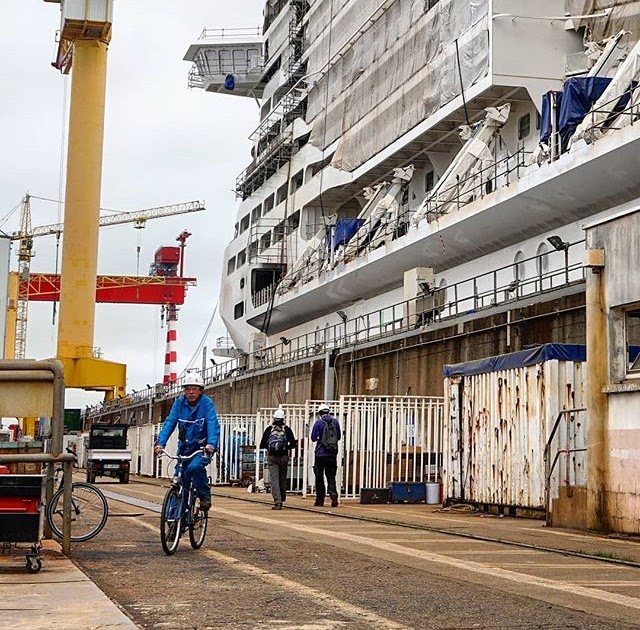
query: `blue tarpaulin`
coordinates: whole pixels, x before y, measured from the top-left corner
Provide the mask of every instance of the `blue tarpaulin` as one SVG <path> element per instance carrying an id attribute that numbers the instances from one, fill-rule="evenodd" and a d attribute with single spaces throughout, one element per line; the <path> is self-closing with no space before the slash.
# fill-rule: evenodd
<path id="1" fill-rule="evenodd" d="M 558 129 L 560 134 L 562 150 L 566 151 L 570 139 L 574 133 L 576 128 L 603 93 L 612 79 L 605 77 L 574 77 L 567 80 L 563 87 L 563 96 L 558 118 Z"/>
<path id="2" fill-rule="evenodd" d="M 542 363 L 551 360 L 582 362 L 586 361 L 586 346 L 573 344 L 550 344 L 539 345 L 534 348 L 518 352 L 462 363 L 443 366 L 443 373 L 445 377 L 458 376 L 466 376 L 524 367 Z"/>
<path id="3" fill-rule="evenodd" d="M 336 250 L 340 245 L 344 245 L 348 243 L 362 225 L 365 219 L 355 219 L 338 219 L 336 223 L 332 245 L 333 250 Z"/>

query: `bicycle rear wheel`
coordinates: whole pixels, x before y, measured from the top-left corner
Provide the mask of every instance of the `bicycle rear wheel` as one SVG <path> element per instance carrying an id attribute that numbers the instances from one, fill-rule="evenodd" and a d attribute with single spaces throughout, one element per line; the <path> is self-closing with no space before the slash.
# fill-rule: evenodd
<path id="1" fill-rule="evenodd" d="M 84 542 L 96 536 L 105 526 L 108 516 L 108 505 L 105 496 L 98 488 L 84 482 L 73 482 L 72 486 L 71 503 L 71 534 L 70 541 L 75 542 Z M 61 487 L 54 494 L 46 507 L 46 519 L 55 537 L 62 538 L 63 522 L 63 488 Z"/>
<path id="2" fill-rule="evenodd" d="M 160 532 L 161 541 L 164 552 L 168 555 L 173 555 L 177 550 L 181 532 L 181 505 L 182 499 L 180 491 L 175 487 L 170 487 L 164 498 L 161 515 Z"/>
<path id="3" fill-rule="evenodd" d="M 195 498 L 195 492 L 191 507 L 191 516 L 189 528 L 189 536 L 191 545 L 193 549 L 197 549 L 201 548 L 204 542 L 206 534 L 208 522 L 208 512 L 201 509 L 200 510 L 199 503 Z"/>

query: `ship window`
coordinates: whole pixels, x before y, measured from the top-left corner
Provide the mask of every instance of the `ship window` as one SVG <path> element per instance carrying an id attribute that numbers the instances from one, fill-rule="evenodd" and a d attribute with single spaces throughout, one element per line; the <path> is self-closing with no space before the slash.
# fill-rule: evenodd
<path id="1" fill-rule="evenodd" d="M 625 338 L 628 354 L 628 372 L 632 373 L 636 375 L 640 374 L 640 311 L 637 307 L 632 310 L 625 311 Z"/>
<path id="2" fill-rule="evenodd" d="M 425 192 L 427 193 L 431 191 L 434 187 L 435 183 L 435 175 L 433 170 L 429 170 L 425 175 Z"/>
<path id="3" fill-rule="evenodd" d="M 536 269 L 538 276 L 542 276 L 546 275 L 549 269 L 549 264 L 548 247 L 546 243 L 541 243 L 538 247 L 536 253 Z"/>
<path id="4" fill-rule="evenodd" d="M 246 263 L 246 251 L 243 250 L 237 254 L 237 261 L 236 268 L 239 268 Z"/>
<path id="5" fill-rule="evenodd" d="M 428 10 L 434 7 L 439 1 L 440 0 L 428 0 L 428 4 L 427 8 Z"/>
<path id="6" fill-rule="evenodd" d="M 276 196 L 276 205 L 280 204 L 282 202 L 286 199 L 287 195 L 287 191 L 288 185 L 289 184 L 285 183 L 277 189 Z"/>
<path id="7" fill-rule="evenodd" d="M 538 112 L 536 112 L 536 130 L 540 130 L 541 128 L 541 114 Z"/>
<path id="8" fill-rule="evenodd" d="M 246 73 L 247 69 L 247 52 L 243 49 L 233 49 L 233 67 L 235 72 L 240 73 Z"/>
<path id="9" fill-rule="evenodd" d="M 260 240 L 260 244 L 261 250 L 264 250 L 270 247 L 271 243 L 271 231 L 267 232 L 262 236 Z"/>
<path id="10" fill-rule="evenodd" d="M 232 69 L 232 64 L 231 51 L 227 49 L 223 49 L 219 51 L 220 59 L 220 69 L 221 73 L 226 74 L 232 73 L 233 67 Z"/>
<path id="11" fill-rule="evenodd" d="M 227 275 L 229 275 L 235 271 L 235 257 L 233 257 L 228 260 L 227 269 Z"/>
<path id="12" fill-rule="evenodd" d="M 263 206 L 263 210 L 262 214 L 264 215 L 268 213 L 269 211 L 273 209 L 274 205 L 274 194 L 271 194 L 264 202 Z"/>
<path id="13" fill-rule="evenodd" d="M 290 187 L 290 193 L 294 193 L 297 189 L 301 187 L 303 183 L 303 172 L 302 170 L 297 173 L 291 178 Z"/>
<path id="14" fill-rule="evenodd" d="M 243 289 L 245 285 L 245 277 L 241 278 L 239 283 L 240 289 Z"/>
<path id="15" fill-rule="evenodd" d="M 238 319 L 244 316 L 244 302 L 239 302 L 241 303 L 236 304 L 234 308 L 234 319 Z"/>
<path id="16" fill-rule="evenodd" d="M 260 117 L 261 121 L 269 114 L 271 107 L 271 99 L 268 99 L 263 105 L 261 109 L 261 112 Z"/>
<path id="17" fill-rule="evenodd" d="M 253 209 L 251 213 L 251 221 L 252 225 L 254 223 L 260 218 L 261 214 L 261 205 L 259 205 Z"/>
<path id="18" fill-rule="evenodd" d="M 250 218 L 249 214 L 247 214 L 241 219 L 240 224 L 240 233 L 244 232 L 248 229 L 249 225 Z"/>
<path id="19" fill-rule="evenodd" d="M 284 225 L 285 225 L 284 221 L 276 225 L 273 230 L 273 243 L 276 243 L 281 241 L 284 235 Z"/>
<path id="20" fill-rule="evenodd" d="M 514 258 L 513 275 L 515 282 L 520 282 L 524 279 L 525 275 L 525 268 L 524 255 L 522 251 L 518 251 Z"/>
<path id="21" fill-rule="evenodd" d="M 258 240 L 251 242 L 249 248 L 249 256 L 250 260 L 254 259 L 255 257 L 258 253 Z"/>
<path id="22" fill-rule="evenodd" d="M 519 140 L 523 140 L 529 136 L 531 128 L 531 118 L 529 113 L 527 113 L 518 119 L 518 136 Z"/>
<path id="23" fill-rule="evenodd" d="M 298 210 L 287 219 L 287 234 L 291 234 L 293 232 L 299 227 L 300 221 L 300 211 Z"/>
<path id="24" fill-rule="evenodd" d="M 236 223 L 235 225 L 234 234 L 234 238 L 238 236 L 239 232 L 239 223 Z"/>

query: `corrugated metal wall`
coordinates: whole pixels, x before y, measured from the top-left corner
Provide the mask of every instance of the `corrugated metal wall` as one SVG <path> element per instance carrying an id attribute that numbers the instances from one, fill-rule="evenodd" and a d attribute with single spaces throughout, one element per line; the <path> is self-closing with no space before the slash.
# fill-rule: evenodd
<path id="1" fill-rule="evenodd" d="M 545 483 L 544 450 L 554 422 L 561 410 L 583 407 L 586 400 L 586 376 L 585 363 L 551 360 L 537 365 L 469 376 L 445 378 L 445 457 L 444 470 L 445 495 L 448 499 L 469 501 L 487 504 L 533 508 L 545 508 Z M 583 480 L 579 471 L 587 469 L 578 457 L 576 471 L 578 486 Z M 551 484 L 556 494 L 561 472 L 557 469 Z M 578 431 L 584 434 L 584 423 Z"/>

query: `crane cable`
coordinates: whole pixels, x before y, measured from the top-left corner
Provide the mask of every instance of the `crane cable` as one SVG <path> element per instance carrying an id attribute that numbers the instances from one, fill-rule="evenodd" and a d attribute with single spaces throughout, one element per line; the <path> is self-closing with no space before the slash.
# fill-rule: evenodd
<path id="1" fill-rule="evenodd" d="M 197 358 L 200 354 L 205 344 L 207 338 L 211 329 L 213 322 L 218 310 L 219 302 L 219 297 L 211 316 L 204 333 L 196 349 L 191 358 L 185 367 L 182 371 L 180 376 L 182 377 L 188 369 L 189 370 L 193 366 Z"/>

